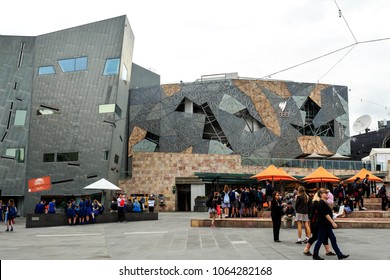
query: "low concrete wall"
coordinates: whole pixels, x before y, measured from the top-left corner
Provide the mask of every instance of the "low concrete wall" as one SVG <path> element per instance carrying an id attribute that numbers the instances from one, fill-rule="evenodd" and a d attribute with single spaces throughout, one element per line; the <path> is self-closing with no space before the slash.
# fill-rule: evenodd
<path id="1" fill-rule="evenodd" d="M 27 214 L 26 219 L 26 228 L 43 227 L 59 226 L 68 225 L 68 220 L 65 214 L 61 213 L 59 214 Z M 125 216 L 126 221 L 137 221 L 154 220 L 158 220 L 158 212 L 151 213 L 147 212 L 142 213 L 126 213 Z M 103 223 L 118 222 L 118 213 L 110 213 L 108 212 L 101 215 L 98 215 L 95 220 L 95 223 Z"/>

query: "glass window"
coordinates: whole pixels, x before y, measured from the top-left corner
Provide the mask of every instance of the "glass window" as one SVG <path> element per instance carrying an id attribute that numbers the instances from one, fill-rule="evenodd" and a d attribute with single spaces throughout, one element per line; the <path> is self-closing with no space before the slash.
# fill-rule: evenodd
<path id="1" fill-rule="evenodd" d="M 114 58 L 112 59 L 107 59 L 105 65 L 103 75 L 115 75 L 119 73 L 119 69 L 120 59 L 118 58 Z"/>
<path id="2" fill-rule="evenodd" d="M 78 161 L 78 153 L 76 152 L 72 152 L 70 153 L 58 153 L 57 156 L 57 161 L 59 162 L 74 161 Z"/>
<path id="3" fill-rule="evenodd" d="M 104 160 L 108 160 L 109 158 L 109 151 L 104 151 L 103 158 Z"/>
<path id="4" fill-rule="evenodd" d="M 79 57 L 81 58 L 76 58 L 75 61 L 75 70 L 78 71 L 86 70 L 87 68 L 87 57 Z"/>
<path id="5" fill-rule="evenodd" d="M 16 161 L 19 163 L 23 163 L 25 160 L 25 153 L 24 148 L 19 148 L 16 154 Z"/>
<path id="6" fill-rule="evenodd" d="M 25 110 L 16 110 L 14 124 L 16 126 L 24 126 L 25 124 L 27 111 Z"/>
<path id="7" fill-rule="evenodd" d="M 58 60 L 58 62 L 63 72 L 70 72 L 86 70 L 87 68 L 87 57 L 78 57 L 80 58 L 75 58 Z"/>
<path id="8" fill-rule="evenodd" d="M 114 159 L 114 163 L 117 164 L 118 164 L 119 160 L 119 156 L 116 154 L 115 153 Z"/>
<path id="9" fill-rule="evenodd" d="M 54 162 L 55 156 L 55 154 L 53 153 L 46 153 L 48 154 L 44 154 L 43 157 L 43 162 Z"/>
<path id="10" fill-rule="evenodd" d="M 17 149 L 15 148 L 10 148 L 6 149 L 6 151 L 5 156 L 7 157 L 14 158 L 16 157 L 16 153 Z"/>
<path id="11" fill-rule="evenodd" d="M 6 151 L 5 156 L 8 158 L 12 158 L 16 160 L 16 162 L 22 163 L 23 161 L 24 163 L 25 155 L 24 148 L 7 148 Z"/>
<path id="12" fill-rule="evenodd" d="M 99 113 L 111 113 L 115 112 L 115 110 L 116 104 L 102 104 L 104 105 L 99 105 Z"/>
<path id="13" fill-rule="evenodd" d="M 42 75 L 55 74 L 55 70 L 53 66 L 42 66 L 38 68 L 38 75 Z"/>
<path id="14" fill-rule="evenodd" d="M 115 105 L 115 112 L 120 119 L 122 116 L 122 112 L 121 108 L 117 105 Z"/>
<path id="15" fill-rule="evenodd" d="M 127 75 L 128 71 L 126 66 L 123 64 L 122 71 L 122 79 L 123 81 L 127 81 Z"/>

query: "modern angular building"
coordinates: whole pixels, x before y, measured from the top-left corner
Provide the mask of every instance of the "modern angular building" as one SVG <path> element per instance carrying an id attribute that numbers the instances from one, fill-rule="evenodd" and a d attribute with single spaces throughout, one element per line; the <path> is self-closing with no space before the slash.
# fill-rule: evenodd
<path id="1" fill-rule="evenodd" d="M 89 193 L 82 188 L 100 178 L 104 178 L 116 183 L 119 178 L 119 171 L 126 169 L 127 159 L 127 126 L 129 91 L 132 81 L 135 86 L 160 84 L 159 76 L 135 65 L 136 74 L 132 75 L 132 59 L 134 36 L 126 15 L 106 20 L 34 37 L 0 36 L 0 155 L 0 191 L 4 201 L 12 197 L 16 199 L 20 214 L 32 212 L 41 195 L 52 196 L 78 196 Z M 51 189 L 40 192 L 28 192 L 28 180 L 50 176 Z"/>
<path id="2" fill-rule="evenodd" d="M 34 37 L 0 36 L 0 190 L 2 199 L 15 198 L 21 214 L 33 212 L 34 206 L 41 197 L 55 198 L 59 201 L 90 194 L 84 187 L 102 178 L 119 185 L 128 194 L 154 193 L 165 199 L 162 210 L 190 209 L 195 196 L 207 193 L 205 184 L 197 173 L 202 172 L 233 174 L 240 173 L 247 177 L 259 170 L 258 159 L 277 158 L 287 160 L 304 157 L 314 152 L 327 155 L 338 153 L 346 155 L 350 154 L 347 86 L 342 86 L 253 79 L 241 79 L 236 75 L 224 75 L 223 79 L 203 79 L 190 83 L 160 85 L 160 76 L 133 63 L 134 36 L 126 15 Z M 34 193 L 34 182 L 49 180 L 51 188 Z M 246 167 L 241 163 L 244 158 L 253 160 L 253 167 Z"/>
<path id="3" fill-rule="evenodd" d="M 209 184 L 219 180 L 227 183 L 230 177 L 235 179 L 234 183 L 245 182 L 249 177 L 270 164 L 272 159 L 277 159 L 280 164 L 292 167 L 291 159 L 303 158 L 313 153 L 325 155 L 341 154 L 350 155 L 350 148 L 347 87 L 342 86 L 253 79 L 241 79 L 231 74 L 222 79 L 212 80 L 199 80 L 192 83 L 183 83 L 133 89 L 130 92 L 130 132 L 129 156 L 132 160 L 132 177 L 122 182 L 122 186 L 130 193 L 152 192 L 164 198 L 164 209 L 185 211 L 192 208 L 196 196 L 208 195 L 210 190 Z M 310 170 L 300 168 L 290 171 L 297 175 L 307 175 Z"/>
<path id="4" fill-rule="evenodd" d="M 232 79 L 205 81 L 132 89 L 130 96 L 130 151 L 167 152 L 182 152 L 188 149 L 197 154 L 238 154 L 244 157 L 265 158 L 297 158 L 314 153 L 329 155 L 337 153 L 350 155 L 347 87 L 341 86 L 280 81 Z"/>

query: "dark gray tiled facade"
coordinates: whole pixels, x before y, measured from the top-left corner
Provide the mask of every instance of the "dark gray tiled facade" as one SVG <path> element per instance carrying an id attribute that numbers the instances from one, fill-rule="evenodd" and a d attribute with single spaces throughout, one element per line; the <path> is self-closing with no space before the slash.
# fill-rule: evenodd
<path id="1" fill-rule="evenodd" d="M 342 154 L 350 154 L 347 86 L 323 85 L 278 81 L 248 80 L 218 80 L 176 84 L 136 89 L 131 89 L 130 112 L 130 133 L 136 128 L 142 128 L 147 135 L 132 146 L 132 151 L 182 152 L 190 147 L 193 153 L 239 154 L 245 157 L 270 158 L 296 158 L 312 152 L 332 154 L 338 152 Z M 312 108 L 316 115 L 310 116 Z"/>
<path id="2" fill-rule="evenodd" d="M 126 15 L 34 37 L 0 36 L 0 156 L 0 188 L 3 198 L 14 197 L 17 201 L 20 213 L 31 213 L 41 195 L 66 195 L 66 196 L 87 194 L 83 187 L 103 177 L 114 183 L 118 182 L 120 171 L 126 168 L 127 154 L 127 125 L 129 93 L 132 70 L 132 59 L 134 36 Z M 28 179 L 51 176 L 52 190 L 37 193 L 28 193 L 27 188 Z M 87 57 L 87 68 L 80 71 L 64 72 L 59 63 L 60 59 L 70 59 Z M 103 75 L 106 59 L 120 58 L 120 62 L 117 74 Z M 13 126 L 16 110 L 27 110 L 24 126 Z M 24 148 L 25 157 L 23 162 L 7 154 L 10 150 Z M 117 112 L 99 113 L 99 105 L 116 104 Z M 69 160 L 59 161 L 57 157 L 62 153 L 77 153 L 78 157 Z M 39 75 L 38 69 L 43 66 L 52 66 L 55 74 Z M 159 84 L 159 76 L 153 73 L 153 84 Z M 53 154 L 53 160 L 43 160 L 46 154 Z M 41 114 L 39 110 L 49 110 L 53 114 Z M 152 80 L 147 78 L 144 84 Z M 136 69 L 142 69 L 138 64 Z"/>

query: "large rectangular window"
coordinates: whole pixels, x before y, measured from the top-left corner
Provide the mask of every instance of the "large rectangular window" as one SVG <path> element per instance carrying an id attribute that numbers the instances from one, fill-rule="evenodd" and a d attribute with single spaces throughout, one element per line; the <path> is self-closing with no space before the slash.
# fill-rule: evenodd
<path id="1" fill-rule="evenodd" d="M 113 58 L 111 59 L 107 59 L 105 65 L 103 73 L 103 75 L 115 75 L 119 73 L 119 70 L 120 58 Z"/>
<path id="2" fill-rule="evenodd" d="M 78 71 L 87 70 L 88 58 L 86 57 L 77 57 L 79 58 L 74 58 L 58 60 L 58 62 L 63 72 L 71 72 Z"/>
<path id="3" fill-rule="evenodd" d="M 57 153 L 57 161 L 60 162 L 74 161 L 78 161 L 78 153 L 76 152 L 73 152 L 69 153 Z"/>

